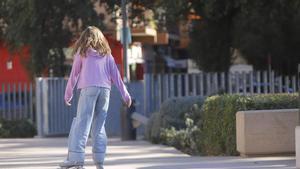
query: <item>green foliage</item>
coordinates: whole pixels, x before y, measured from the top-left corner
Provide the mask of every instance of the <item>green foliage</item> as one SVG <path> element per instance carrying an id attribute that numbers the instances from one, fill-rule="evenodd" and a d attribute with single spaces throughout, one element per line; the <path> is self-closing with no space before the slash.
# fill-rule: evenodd
<path id="1" fill-rule="evenodd" d="M 31 121 L 25 119 L 21 120 L 2 120 L 4 119 L 0 120 L 0 138 L 22 138 L 31 137 L 35 136 L 37 132 L 36 129 L 36 128 Z"/>
<path id="2" fill-rule="evenodd" d="M 236 139 L 235 116 L 236 112 L 244 110 L 254 110 L 277 109 L 281 109 L 298 108 L 298 94 L 263 94 L 261 95 L 246 96 L 234 95 L 220 95 L 209 97 L 205 102 L 203 106 L 203 123 L 197 125 L 201 128 L 202 136 L 202 149 L 204 154 L 211 155 L 237 155 L 236 146 Z"/>
<path id="3" fill-rule="evenodd" d="M 12 52 L 16 52 L 21 49 L 22 46 L 29 46 L 31 57 L 28 67 L 34 75 L 40 76 L 45 69 L 52 69 L 54 76 L 63 76 L 65 72 L 64 62 L 65 60 L 65 55 L 62 49 L 70 46 L 72 38 L 78 36 L 78 33 L 88 25 L 94 25 L 103 28 L 102 20 L 93 9 L 93 1 L 69 0 L 52 0 L 48 1 L 32 0 L 2 0 L 0 4 L 1 5 L 0 12 L 0 18 L 5 24 L 0 24 L 1 28 L 2 37 Z"/>
<path id="4" fill-rule="evenodd" d="M 232 55 L 235 49 L 241 52 L 242 56 L 257 69 L 263 70 L 267 69 L 269 57 L 271 58 L 272 69 L 285 74 L 295 74 L 297 65 L 300 61 L 300 50 L 298 46 L 300 42 L 300 1 L 296 0 L 285 1 L 281 0 L 189 0 L 188 2 L 168 0 L 162 1 L 158 0 L 154 9 L 158 23 L 166 27 L 168 32 L 174 32 L 178 26 L 179 21 L 186 21 L 188 15 L 192 13 L 201 16 L 201 20 L 193 20 L 190 26 L 190 35 L 191 41 L 189 47 L 190 55 L 196 62 L 201 70 L 208 71 L 227 71 L 232 63 Z"/>
<path id="5" fill-rule="evenodd" d="M 272 67 L 279 72 L 287 74 L 291 74 L 296 73 L 297 64 L 300 62 L 300 52 L 298 47 L 300 36 L 299 25 L 300 17 L 300 2 L 297 0 L 284 1 L 278 0 L 270 1 L 266 0 L 262 1 L 256 1 L 246 0 L 239 3 L 239 12 L 234 20 L 234 26 L 233 47 L 239 49 L 249 62 L 259 69 L 265 69 L 268 62 L 268 57 L 271 56 Z"/>
<path id="6" fill-rule="evenodd" d="M 193 8 L 196 14 L 202 17 L 202 19 L 194 21 L 190 36 L 191 40 L 189 47 L 189 49 L 191 56 L 196 62 L 201 70 L 208 71 L 227 71 L 231 65 L 232 45 L 233 23 L 233 19 L 236 14 L 236 8 L 235 1 L 227 0 L 201 0 L 199 1 L 191 1 L 192 10 Z"/>
<path id="7" fill-rule="evenodd" d="M 196 121 L 201 118 L 201 115 L 199 110 L 204 101 L 204 97 L 182 97 L 180 98 L 174 98 L 166 100 L 161 106 L 161 109 L 157 112 L 152 114 L 150 119 L 146 127 L 145 136 L 148 140 L 150 140 L 155 143 L 156 143 L 160 142 L 161 138 L 161 130 L 173 127 L 177 130 L 181 129 L 186 128 L 186 118 L 188 117 Z"/>
<path id="8" fill-rule="evenodd" d="M 160 113 L 156 112 L 154 113 L 152 113 L 151 117 L 148 122 L 145 128 L 145 137 L 148 141 L 149 140 L 154 143 L 159 143 L 160 141 L 161 124 L 161 120 L 162 118 Z"/>
<path id="9" fill-rule="evenodd" d="M 204 97 L 192 96 L 188 96 L 190 97 L 186 97 L 174 98 L 166 100 L 161 106 L 160 111 L 159 111 L 162 117 L 161 123 L 161 127 L 166 128 L 172 126 L 176 128 L 174 129 L 178 129 L 186 127 L 185 122 L 185 118 L 186 114 L 192 114 L 192 112 L 194 112 L 200 108 L 204 101 Z"/>
<path id="10" fill-rule="evenodd" d="M 201 154 L 201 143 L 200 145 L 201 137 L 201 131 L 199 127 L 195 125 L 194 124 L 194 120 L 190 118 L 186 118 L 186 128 L 181 129 L 177 130 L 172 126 L 171 128 L 163 128 L 161 131 L 160 135 L 161 143 L 164 144 L 172 146 L 186 153 L 190 154 L 194 154 L 198 155 Z"/>
<path id="11" fill-rule="evenodd" d="M 160 143 L 173 146 L 182 151 L 189 154 L 200 155 L 237 155 L 236 146 L 236 127 L 235 116 L 236 112 L 246 110 L 286 109 L 294 108 L 298 108 L 298 94 L 261 94 L 259 95 L 244 96 L 238 95 L 219 95 L 208 97 L 203 104 L 202 98 L 195 98 L 188 102 L 186 98 L 180 98 L 182 101 L 173 101 L 177 99 L 171 99 L 165 102 L 161 108 L 160 112 L 155 113 L 152 115 L 146 128 L 146 139 L 151 141 L 154 143 Z M 179 112 L 178 107 L 183 107 Z M 198 104 L 192 104 L 192 102 L 198 102 Z M 174 117 L 169 116 L 174 113 Z M 170 114 L 167 116 L 162 114 Z"/>

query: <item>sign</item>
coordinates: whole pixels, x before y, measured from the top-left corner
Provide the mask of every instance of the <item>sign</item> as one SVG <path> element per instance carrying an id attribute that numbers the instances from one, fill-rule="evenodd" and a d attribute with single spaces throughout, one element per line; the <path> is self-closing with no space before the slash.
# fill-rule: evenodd
<path id="1" fill-rule="evenodd" d="M 120 31 L 120 36 L 121 34 L 120 38 L 120 42 L 123 44 L 124 44 L 123 41 L 123 29 L 125 29 L 127 37 L 126 40 L 127 38 L 127 44 L 130 44 L 132 41 L 130 28 L 128 27 L 124 28 L 122 28 L 118 31 Z"/>
<path id="2" fill-rule="evenodd" d="M 7 65 L 7 70 L 11 70 L 13 67 L 12 61 L 7 61 L 6 67 Z"/>

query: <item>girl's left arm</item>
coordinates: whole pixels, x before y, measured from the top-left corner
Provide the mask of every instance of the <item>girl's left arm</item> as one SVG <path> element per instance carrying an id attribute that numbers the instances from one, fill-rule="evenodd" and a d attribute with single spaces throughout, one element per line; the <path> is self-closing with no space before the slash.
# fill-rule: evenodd
<path id="1" fill-rule="evenodd" d="M 71 72 L 68 80 L 65 92 L 64 99 L 66 103 L 70 103 L 71 100 L 73 96 L 73 91 L 78 80 L 80 74 L 82 62 L 81 59 L 79 52 L 77 52 L 74 57 L 74 59 Z"/>
<path id="2" fill-rule="evenodd" d="M 109 57 L 109 70 L 111 78 L 113 82 L 120 92 L 123 100 L 126 103 L 131 103 L 131 97 L 126 87 L 121 78 L 120 73 L 116 64 L 112 55 L 108 55 L 107 57 Z"/>

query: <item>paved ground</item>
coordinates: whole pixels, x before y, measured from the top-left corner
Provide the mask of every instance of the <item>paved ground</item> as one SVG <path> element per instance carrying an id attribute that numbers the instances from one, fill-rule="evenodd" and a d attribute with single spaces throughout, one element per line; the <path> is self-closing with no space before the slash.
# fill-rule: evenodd
<path id="1" fill-rule="evenodd" d="M 295 161 L 294 157 L 277 157 L 251 158 L 229 157 L 191 157 L 185 154 L 183 154 L 173 148 L 160 145 L 154 145 L 144 141 L 129 141 L 123 142 L 116 138 L 110 138 L 107 152 L 108 152 L 105 164 L 105 169 L 272 169 L 295 169 Z M 57 164 L 63 160 L 66 155 L 67 150 L 66 147 L 67 142 L 66 138 L 37 138 L 33 139 L 0 139 L 0 169 L 53 169 L 58 168 Z M 95 168 L 91 160 L 91 147 L 87 146 L 86 165 L 86 169 L 90 169 Z"/>

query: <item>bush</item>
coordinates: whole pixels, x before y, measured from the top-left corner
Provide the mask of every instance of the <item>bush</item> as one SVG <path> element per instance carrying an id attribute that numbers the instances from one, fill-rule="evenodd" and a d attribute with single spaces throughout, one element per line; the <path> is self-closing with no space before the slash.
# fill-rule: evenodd
<path id="1" fill-rule="evenodd" d="M 298 108 L 298 94 L 261 94 L 259 95 L 244 96 L 236 95 L 220 95 L 214 96 L 207 98 L 203 106 L 203 123 L 196 124 L 201 129 L 202 139 L 201 148 L 204 154 L 211 155 L 237 155 L 236 146 L 236 139 L 235 116 L 236 112 L 246 110 L 253 110 L 276 109 L 281 109 Z"/>
<path id="2" fill-rule="evenodd" d="M 298 94 L 261 94 L 259 95 L 244 96 L 238 95 L 219 95 L 208 97 L 203 104 L 203 98 L 199 97 L 194 97 L 170 99 L 163 103 L 159 112 L 153 113 L 146 127 L 146 138 L 154 143 L 160 143 L 172 146 L 188 154 L 205 155 L 238 155 L 236 148 L 236 127 L 235 116 L 236 112 L 246 110 L 280 109 L 298 108 Z"/>
<path id="3" fill-rule="evenodd" d="M 21 138 L 32 137 L 37 134 L 36 129 L 32 122 L 26 119 L 18 120 L 5 120 L 1 119 L 0 122 L 0 138 Z"/>
<path id="4" fill-rule="evenodd" d="M 161 114 L 161 127 L 164 128 L 174 127 L 176 129 L 181 129 L 186 127 L 185 122 L 185 117 L 186 115 L 193 116 L 193 117 L 195 121 L 199 119 L 200 119 L 201 114 L 198 114 L 201 107 L 204 102 L 204 97 L 194 96 L 187 96 L 189 97 L 184 97 L 169 99 L 164 102 L 161 106 L 159 113 Z"/>
<path id="5" fill-rule="evenodd" d="M 162 129 L 161 133 L 160 134 L 161 139 L 161 143 L 164 144 L 172 146 L 186 153 L 191 154 L 197 154 L 197 155 L 201 154 L 201 145 L 199 141 L 201 140 L 201 132 L 199 128 L 195 125 L 194 124 L 192 119 L 188 118 L 186 118 L 186 123 L 187 127 L 184 129 L 177 130 L 173 127 L 165 129 Z"/>
<path id="6" fill-rule="evenodd" d="M 194 96 L 187 96 L 189 97 L 184 97 L 168 99 L 162 104 L 160 109 L 159 112 L 156 112 L 152 114 L 148 123 L 146 127 L 145 134 L 146 139 L 150 140 L 154 143 L 160 143 L 161 141 L 161 133 L 162 129 L 169 129 L 174 126 L 174 129 L 179 130 L 187 127 L 185 123 L 186 116 L 188 116 L 195 121 L 196 121 L 201 118 L 200 117 L 200 108 L 204 101 L 204 97 Z"/>

